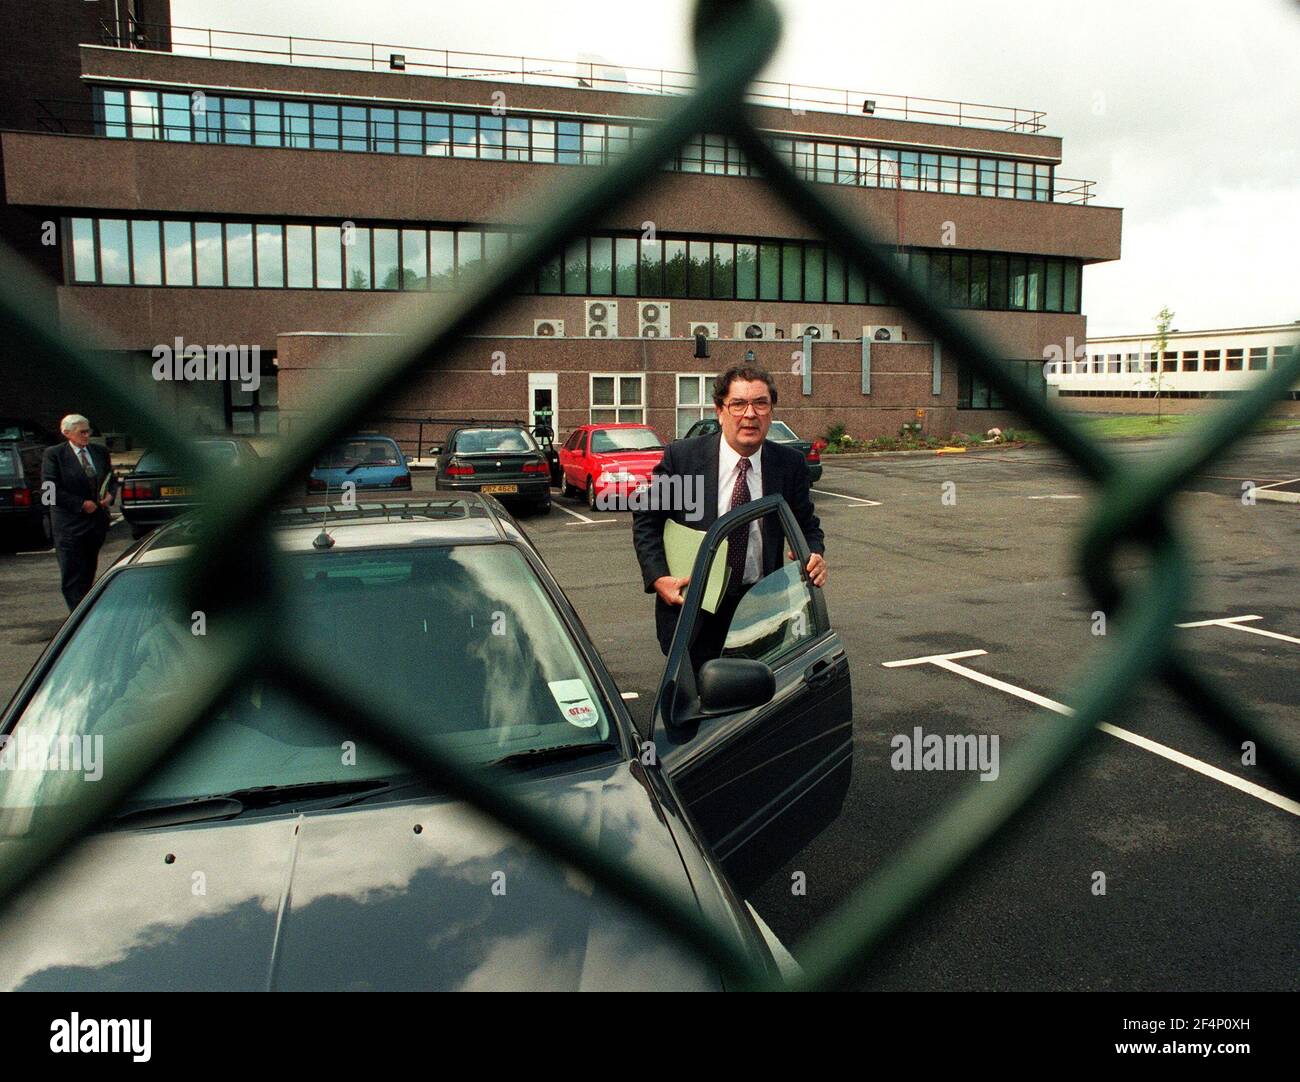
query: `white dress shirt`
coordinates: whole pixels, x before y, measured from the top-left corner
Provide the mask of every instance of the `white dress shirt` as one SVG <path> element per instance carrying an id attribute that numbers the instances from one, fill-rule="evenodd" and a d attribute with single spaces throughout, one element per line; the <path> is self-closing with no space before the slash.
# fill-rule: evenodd
<path id="1" fill-rule="evenodd" d="M 720 517 L 731 510 L 731 500 L 737 477 L 738 464 L 742 456 L 730 446 L 725 437 L 720 436 L 718 487 L 718 513 Z M 762 553 L 761 519 L 755 519 L 750 525 L 744 573 L 741 580 L 745 584 L 753 584 L 761 577 Z M 747 480 L 751 501 L 759 499 L 763 494 L 760 450 L 747 458 L 750 464 Z"/>

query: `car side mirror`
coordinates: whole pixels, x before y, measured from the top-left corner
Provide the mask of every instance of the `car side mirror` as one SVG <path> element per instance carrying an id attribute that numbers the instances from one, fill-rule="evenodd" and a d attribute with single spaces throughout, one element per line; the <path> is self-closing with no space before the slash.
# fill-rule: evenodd
<path id="1" fill-rule="evenodd" d="M 700 705 L 705 711 L 724 713 L 750 709 L 766 704 L 775 695 L 775 680 L 773 670 L 761 661 L 743 658 L 717 658 L 705 662 L 698 671 L 697 686 Z"/>
<path id="2" fill-rule="evenodd" d="M 426 454 L 432 456 L 440 455 L 443 451 L 442 445 L 432 445 L 427 448 Z"/>

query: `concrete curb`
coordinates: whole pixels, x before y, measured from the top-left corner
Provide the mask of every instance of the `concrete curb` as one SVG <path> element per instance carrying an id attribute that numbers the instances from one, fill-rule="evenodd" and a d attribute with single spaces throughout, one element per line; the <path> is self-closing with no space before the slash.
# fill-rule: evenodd
<path id="1" fill-rule="evenodd" d="M 823 465 L 831 464 L 840 459 L 859 459 L 892 456 L 896 457 L 909 456 L 928 456 L 933 457 L 938 454 L 939 448 L 897 451 L 843 452 L 828 455 L 824 453 L 821 460 Z M 1015 441 L 1002 444 L 968 447 L 965 453 L 981 453 L 1017 450 L 1032 445 L 1024 441 Z"/>

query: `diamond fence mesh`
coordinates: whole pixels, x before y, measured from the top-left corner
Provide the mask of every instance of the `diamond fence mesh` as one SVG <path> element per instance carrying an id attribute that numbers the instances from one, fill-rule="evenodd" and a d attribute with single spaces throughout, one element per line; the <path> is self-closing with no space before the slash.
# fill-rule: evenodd
<path id="1" fill-rule="evenodd" d="M 1179 489 L 1251 427 L 1300 375 L 1300 348 L 1167 452 L 1142 465 L 1122 465 L 1063 414 L 1006 374 L 991 347 L 960 314 L 941 307 L 898 271 L 888 249 L 778 159 L 748 118 L 744 93 L 776 49 L 780 21 L 770 0 L 702 0 L 694 17 L 699 88 L 676 103 L 652 135 L 625 158 L 563 190 L 528 240 L 445 308 L 425 310 L 333 386 L 256 471 L 236 478 L 209 473 L 169 415 L 131 392 L 124 361 L 93 349 L 90 335 L 46 322 L 36 281 L 7 252 L 0 256 L 0 319 L 16 351 L 77 381 L 87 404 L 133 418 L 132 428 L 200 487 L 206 510 L 176 585 L 178 604 L 207 614 L 203 665 L 184 675 L 184 688 L 103 779 L 68 806 L 0 839 L 0 906 L 45 873 L 144 780 L 184 748 L 239 689 L 258 679 L 273 684 L 322 716 L 342 721 L 441 789 L 467 802 L 589 880 L 720 967 L 732 987 L 834 988 L 860 978 L 883 942 L 921 909 L 938 888 L 1071 767 L 1085 742 L 1146 681 L 1161 681 L 1228 742 L 1255 741 L 1259 762 L 1295 794 L 1300 792 L 1300 762 L 1265 724 L 1191 663 L 1172 635 L 1192 591 L 1190 559 L 1169 506 Z M 1078 571 L 1113 630 L 1068 697 L 1071 716 L 1048 715 L 1004 757 L 998 785 L 973 784 L 797 946 L 803 974 L 783 983 L 694 906 L 608 847 L 583 841 L 565 818 L 413 736 L 395 700 L 379 687 L 361 689 L 302 654 L 286 621 L 285 584 L 270 537 L 272 512 L 283 492 L 310 469 L 318 452 L 383 403 L 413 369 L 436 366 L 449 349 L 522 288 L 541 262 L 659 176 L 659 166 L 689 137 L 702 131 L 734 136 L 773 192 L 930 331 L 947 352 L 979 373 L 1025 421 L 1046 436 L 1097 488 L 1096 510 L 1078 543 Z M 1113 570 L 1116 550 L 1132 544 L 1146 550 L 1148 565 L 1141 581 L 1125 587 Z"/>

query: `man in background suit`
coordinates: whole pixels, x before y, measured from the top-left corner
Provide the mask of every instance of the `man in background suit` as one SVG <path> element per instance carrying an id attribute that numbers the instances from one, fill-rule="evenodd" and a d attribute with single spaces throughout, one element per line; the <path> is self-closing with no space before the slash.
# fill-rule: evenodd
<path id="1" fill-rule="evenodd" d="M 52 484 L 54 501 L 50 511 L 55 551 L 61 571 L 62 593 L 71 612 L 90 590 L 96 575 L 99 553 L 110 526 L 109 508 L 118 485 L 112 474 L 111 458 L 106 448 L 90 444 L 91 429 L 88 420 L 78 413 L 63 417 L 60 427 L 66 441 L 46 449 L 42 464 L 43 487 Z"/>
<path id="2" fill-rule="evenodd" d="M 670 443 L 654 473 L 665 477 L 702 478 L 703 518 L 689 522 L 682 507 L 636 511 L 632 533 L 646 592 L 656 594 L 656 631 L 662 651 L 667 655 L 683 601 L 682 592 L 689 579 L 670 575 L 662 538 L 667 518 L 694 529 L 708 529 L 722 514 L 765 495 L 780 494 L 790 506 L 812 553 L 806 569 L 812 583 L 821 588 L 827 579 L 824 537 L 812 502 L 806 461 L 798 451 L 766 440 L 777 398 L 775 383 L 767 370 L 753 364 L 733 364 L 714 381 L 713 400 L 721 432 Z M 752 584 L 781 567 L 787 546 L 777 518 L 770 514 L 734 532 L 728 539 L 729 586 L 714 615 L 704 616 L 691 654 L 696 666 L 720 653 L 736 606 Z"/>

